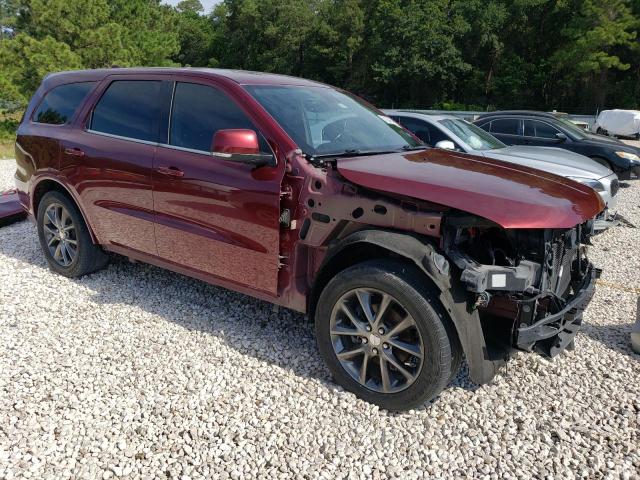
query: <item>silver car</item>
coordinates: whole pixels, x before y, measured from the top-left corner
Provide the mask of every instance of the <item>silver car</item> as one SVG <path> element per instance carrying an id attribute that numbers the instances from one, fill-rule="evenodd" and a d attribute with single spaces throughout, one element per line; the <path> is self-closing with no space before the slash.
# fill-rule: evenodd
<path id="1" fill-rule="evenodd" d="M 611 225 L 615 216 L 619 183 L 617 175 L 606 167 L 587 157 L 564 149 L 549 147 L 523 146 L 518 145 L 507 146 L 484 130 L 458 117 L 451 115 L 435 115 L 395 110 L 384 110 L 386 114 L 409 130 L 426 143 L 437 148 L 455 150 L 517 164 L 545 171 L 574 180 L 589 186 L 599 193 L 607 207 L 596 223 L 596 230 L 603 230 Z"/>

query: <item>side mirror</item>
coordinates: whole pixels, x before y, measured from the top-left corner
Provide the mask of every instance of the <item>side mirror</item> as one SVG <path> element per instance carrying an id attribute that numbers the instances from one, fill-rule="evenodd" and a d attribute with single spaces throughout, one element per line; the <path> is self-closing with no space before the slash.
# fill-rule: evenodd
<path id="1" fill-rule="evenodd" d="M 259 147 L 258 138 L 255 131 L 247 129 L 227 129 L 216 131 L 213 138 L 211 150 L 212 156 L 221 158 L 225 160 L 250 164 L 257 167 L 266 166 L 275 166 L 275 159 L 273 155 L 261 153 Z"/>
<path id="2" fill-rule="evenodd" d="M 562 142 L 566 141 L 568 137 L 563 133 L 558 132 L 555 136 L 558 141 Z"/>
<path id="3" fill-rule="evenodd" d="M 456 146 L 455 146 L 454 142 L 453 142 L 449 140 L 442 140 L 438 142 L 437 142 L 435 146 L 435 148 L 437 148 L 447 150 L 456 150 Z"/>

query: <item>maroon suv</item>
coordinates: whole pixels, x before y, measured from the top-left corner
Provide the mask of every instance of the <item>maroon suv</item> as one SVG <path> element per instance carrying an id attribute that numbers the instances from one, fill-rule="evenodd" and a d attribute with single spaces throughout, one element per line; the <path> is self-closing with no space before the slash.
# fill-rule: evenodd
<path id="1" fill-rule="evenodd" d="M 47 77 L 31 100 L 18 132 L 16 183 L 23 206 L 35 220 L 44 253 L 53 271 L 72 278 L 104 268 L 111 252 L 160 266 L 306 313 L 315 321 L 319 350 L 338 383 L 366 400 L 390 409 L 408 409 L 434 397 L 453 379 L 465 354 L 472 381 L 488 382 L 513 349 L 534 351 L 553 356 L 570 345 L 582 321 L 582 312 L 593 294 L 596 271 L 586 258 L 583 244 L 589 241 L 594 217 L 604 208 L 599 196 L 588 187 L 554 175 L 493 160 L 428 148 L 376 109 L 344 91 L 303 79 L 249 72 L 203 69 L 115 69 L 59 73 Z"/>

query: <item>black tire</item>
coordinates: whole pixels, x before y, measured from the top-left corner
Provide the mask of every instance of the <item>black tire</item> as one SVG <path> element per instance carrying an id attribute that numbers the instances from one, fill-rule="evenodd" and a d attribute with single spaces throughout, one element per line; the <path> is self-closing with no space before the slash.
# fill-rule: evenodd
<path id="1" fill-rule="evenodd" d="M 606 131 L 599 127 L 598 127 L 596 131 L 597 134 L 602 135 L 606 135 Z"/>
<path id="2" fill-rule="evenodd" d="M 381 259 L 358 264 L 339 273 L 326 286 L 320 296 L 315 316 L 316 337 L 320 353 L 337 383 L 364 400 L 389 410 L 398 411 L 414 408 L 436 397 L 448 384 L 458 371 L 462 357 L 458 339 L 438 298 L 437 291 L 415 267 L 395 260 Z M 413 319 L 421 341 L 423 358 L 414 380 L 404 389 L 391 393 L 384 393 L 367 387 L 351 375 L 338 359 L 330 331 L 334 310 L 338 301 L 357 289 L 370 289 L 390 295 Z M 381 375 L 382 360 L 373 365 Z M 373 338 L 368 344 L 373 344 Z M 385 351 L 392 353 L 393 349 Z"/>
<path id="3" fill-rule="evenodd" d="M 45 194 L 39 205 L 37 215 L 37 225 L 39 240 L 46 259 L 51 269 L 57 273 L 70 278 L 79 277 L 96 271 L 104 267 L 108 262 L 108 255 L 98 246 L 93 243 L 83 218 L 75 203 L 65 195 L 57 191 L 52 191 Z M 69 219 L 75 230 L 74 239 L 76 243 L 75 255 L 68 265 L 61 264 L 50 251 L 45 233 L 46 211 L 54 205 L 60 205 L 65 209 Z"/>

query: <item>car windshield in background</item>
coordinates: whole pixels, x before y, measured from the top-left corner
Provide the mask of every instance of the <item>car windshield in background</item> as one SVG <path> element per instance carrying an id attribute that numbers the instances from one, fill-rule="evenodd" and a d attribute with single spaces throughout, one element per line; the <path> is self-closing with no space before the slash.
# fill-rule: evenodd
<path id="1" fill-rule="evenodd" d="M 588 138 L 588 137 L 584 130 L 583 130 L 566 118 L 560 118 L 556 117 L 556 120 L 562 124 L 565 128 L 571 132 L 571 134 L 576 136 L 577 138 L 582 139 Z"/>
<path id="2" fill-rule="evenodd" d="M 463 120 L 457 119 L 447 119 L 439 121 L 441 124 L 473 149 L 479 151 L 500 149 L 506 147 L 506 145 L 479 127 Z"/>
<path id="3" fill-rule="evenodd" d="M 275 119 L 306 154 L 312 156 L 325 156 L 347 154 L 385 152 L 420 147 L 421 143 L 389 118 L 380 114 L 355 98 L 333 89 L 324 87 L 251 85 L 244 87 Z"/>

